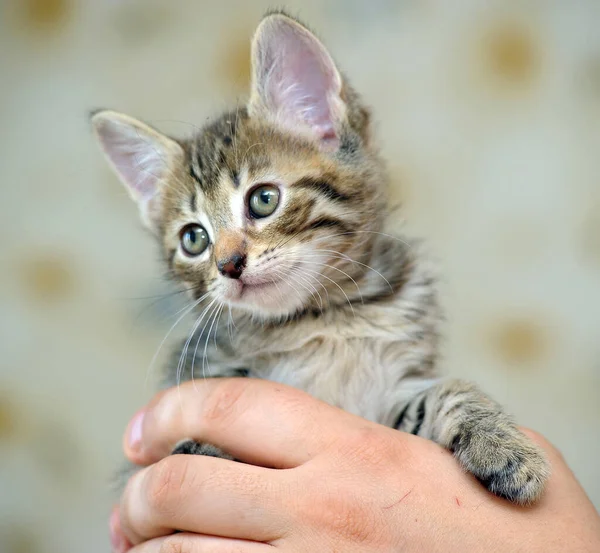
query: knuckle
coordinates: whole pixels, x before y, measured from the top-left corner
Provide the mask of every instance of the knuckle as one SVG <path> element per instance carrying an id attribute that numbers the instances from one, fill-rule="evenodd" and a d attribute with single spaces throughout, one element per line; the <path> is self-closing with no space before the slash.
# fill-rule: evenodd
<path id="1" fill-rule="evenodd" d="M 216 386 L 211 390 L 205 400 L 203 413 L 205 420 L 223 423 L 227 423 L 239 416 L 244 409 L 244 398 L 247 392 L 248 382 L 244 379 L 227 379 L 218 382 Z"/>
<path id="2" fill-rule="evenodd" d="M 190 544 L 189 539 L 175 535 L 164 539 L 160 546 L 159 553 L 192 553 L 193 550 Z"/>
<path id="3" fill-rule="evenodd" d="M 376 539 L 377 531 L 375 522 L 368 506 L 352 497 L 352 494 L 343 491 L 325 496 L 320 493 L 316 502 L 313 497 L 303 503 L 300 514 L 304 522 L 335 539 L 340 539 L 344 542 L 354 543 L 363 545 Z"/>
<path id="4" fill-rule="evenodd" d="M 159 429 L 165 430 L 176 426 L 181 417 L 181 402 L 174 400 L 171 393 L 165 393 L 161 397 L 153 407 L 151 411 L 151 417 L 147 417 L 144 423 L 145 426 L 151 425 L 151 428 L 144 428 L 150 435 L 158 433 Z"/>
<path id="5" fill-rule="evenodd" d="M 347 505 L 331 515 L 328 520 L 331 530 L 338 535 L 344 535 L 352 542 L 360 544 L 370 541 L 373 535 L 374 531 L 370 516 L 363 509 Z"/>
<path id="6" fill-rule="evenodd" d="M 386 433 L 382 432 L 375 428 L 365 427 L 346 437 L 343 445 L 339 450 L 346 463 L 362 468 L 366 465 L 372 469 L 378 467 L 389 467 L 395 461 L 394 457 L 394 453 L 398 448 Z"/>
<path id="7" fill-rule="evenodd" d="M 146 498 L 148 506 L 153 512 L 161 514 L 172 513 L 181 503 L 183 497 L 193 484 L 193 471 L 190 470 L 190 460 L 191 456 L 172 456 L 164 459 L 158 463 L 147 473 L 146 480 Z"/>

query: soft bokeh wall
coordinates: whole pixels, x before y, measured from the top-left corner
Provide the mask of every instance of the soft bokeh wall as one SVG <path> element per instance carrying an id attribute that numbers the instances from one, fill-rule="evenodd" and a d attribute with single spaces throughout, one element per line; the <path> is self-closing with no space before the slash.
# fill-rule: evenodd
<path id="1" fill-rule="evenodd" d="M 150 360 L 173 321 L 174 303 L 135 299 L 165 292 L 153 243 L 139 228 L 136 210 L 106 166 L 90 136 L 86 113 L 94 107 L 112 107 L 141 117 L 168 132 L 181 135 L 245 94 L 248 75 L 248 39 L 268 2 L 229 1 L 3 0 L 0 4 L 0 350 L 0 550 L 4 553 L 107 552 L 105 521 L 111 500 L 107 482 L 120 459 L 120 435 L 129 416 L 151 394 L 156 367 L 149 370 Z M 472 378 L 509 407 L 522 423 L 539 429 L 561 448 L 596 505 L 600 506 L 598 469 L 600 406 L 600 5 L 596 0 L 565 1 L 303 0 L 287 4 L 319 31 L 342 66 L 373 108 L 394 183 L 393 198 L 403 201 L 407 229 L 428 239 L 432 254 L 439 260 L 444 304 L 448 314 L 445 363 L 450 373 Z"/>

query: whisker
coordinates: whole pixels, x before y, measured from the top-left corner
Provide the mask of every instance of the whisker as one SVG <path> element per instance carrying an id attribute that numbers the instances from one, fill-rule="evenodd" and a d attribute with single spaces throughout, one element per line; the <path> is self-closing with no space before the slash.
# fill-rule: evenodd
<path id="1" fill-rule="evenodd" d="M 200 132 L 201 128 L 198 126 L 190 122 L 177 119 L 153 119 L 149 121 L 148 122 L 153 125 L 164 123 L 178 123 L 187 125 L 193 127 L 196 131 Z"/>
<path id="2" fill-rule="evenodd" d="M 130 297 L 126 297 L 120 298 L 120 300 L 127 301 L 138 301 L 154 299 L 158 298 L 158 300 L 165 299 L 174 295 L 180 294 L 186 292 L 195 290 L 196 288 L 195 286 L 188 288 L 184 288 L 163 294 L 151 295 L 152 296 Z"/>
<path id="3" fill-rule="evenodd" d="M 319 296 L 319 308 L 322 314 L 323 313 L 324 303 L 321 295 L 316 288 L 310 282 L 310 280 L 306 274 L 305 276 L 299 268 L 290 268 L 289 270 L 290 274 L 303 279 L 314 291 L 311 295 L 316 301 L 315 293 Z M 317 278 L 313 280 L 322 287 L 326 293 L 329 301 L 329 294 L 326 288 Z M 297 283 L 300 284 L 300 282 Z"/>
<path id="4" fill-rule="evenodd" d="M 202 329 L 198 334 L 198 338 L 195 346 L 192 358 L 191 373 L 191 379 L 194 383 L 194 372 L 195 362 L 197 358 L 198 349 L 202 340 L 204 336 L 204 332 L 214 312 L 218 308 L 218 301 L 216 297 L 207 308 L 203 314 L 203 318 L 213 306 L 216 302 L 217 304 L 210 312 L 206 318 L 206 320 Z M 205 344 L 208 339 L 208 337 L 205 337 Z"/>
<path id="5" fill-rule="evenodd" d="M 356 287 L 357 291 L 361 298 L 361 302 L 364 303 L 364 302 L 360 288 L 356 281 L 349 274 L 335 266 L 323 262 L 307 261 L 299 254 L 295 257 L 291 256 L 292 252 L 282 252 L 281 257 L 294 260 L 299 260 L 303 263 L 319 266 L 323 266 L 337 271 L 341 273 L 349 279 Z"/>
<path id="6" fill-rule="evenodd" d="M 349 235 L 358 234 L 374 234 L 386 237 L 397 241 L 411 248 L 413 246 L 404 240 L 396 236 L 390 234 L 377 231 L 363 230 L 356 231 L 347 231 L 342 233 L 338 233 L 331 235 L 316 238 L 312 241 L 318 241 L 334 237 Z"/>
<path id="7" fill-rule="evenodd" d="M 319 271 L 313 271 L 308 269 L 304 269 L 305 271 L 309 271 L 326 279 L 333 283 L 336 287 L 337 286 L 342 293 L 346 299 L 351 310 L 354 316 L 356 316 L 355 311 L 354 313 L 354 308 L 347 294 L 346 293 L 339 284 L 332 279 L 323 274 L 318 272 Z M 302 284 L 301 283 L 297 281 L 298 284 Z"/>
<path id="8" fill-rule="evenodd" d="M 133 301 L 151 299 L 155 300 L 143 307 L 142 307 L 135 317 L 131 323 L 133 328 L 137 323 L 137 322 L 143 314 L 154 306 L 162 301 L 169 299 L 177 295 L 194 290 L 196 287 L 192 287 L 168 293 L 162 295 L 158 295 L 145 297 L 129 298 L 125 298 Z"/>
<path id="9" fill-rule="evenodd" d="M 190 342 L 191 342 L 207 312 L 217 300 L 215 297 L 205 308 L 194 324 L 180 356 L 177 368 L 177 386 L 180 387 L 181 377 L 184 369 Z M 191 373 L 191 380 L 194 381 L 194 365 L 197 345 L 192 358 Z M 199 343 L 202 334 L 200 334 L 197 344 Z"/>
<path id="10" fill-rule="evenodd" d="M 218 315 L 223 304 L 219 303 L 215 309 L 211 314 L 212 322 L 208 331 L 205 342 L 203 356 L 202 368 L 203 372 L 203 379 L 206 380 L 206 375 L 207 369 L 210 376 L 210 366 L 207 358 L 208 344 L 210 340 L 210 335 L 213 327 L 216 321 Z"/>
<path id="11" fill-rule="evenodd" d="M 399 237 L 391 235 L 391 234 L 378 231 L 366 230 L 359 230 L 357 231 L 347 231 L 340 233 L 330 234 L 312 239 L 311 242 L 316 242 L 324 240 L 330 240 L 331 238 L 342 237 L 349 237 L 358 234 L 374 234 L 386 237 L 400 242 L 411 249 L 412 245 Z M 284 246 L 292 240 L 304 232 L 304 229 L 301 229 L 289 237 L 285 237 L 278 243 L 271 249 L 277 249 Z"/>
<path id="12" fill-rule="evenodd" d="M 218 350 L 217 335 L 218 330 L 221 316 L 223 311 L 224 311 L 225 303 L 221 303 L 221 305 L 217 321 L 216 322 L 214 338 L 214 342 L 215 350 Z"/>
<path id="13" fill-rule="evenodd" d="M 338 252 L 334 250 L 326 250 L 316 249 L 313 251 L 318 251 L 329 252 L 333 254 L 336 254 L 349 261 L 355 263 L 368 269 L 372 271 L 382 278 L 386 283 L 392 293 L 394 293 L 394 289 L 389 281 L 382 273 L 370 266 L 366 264 L 351 258 L 345 254 Z"/>
<path id="14" fill-rule="evenodd" d="M 253 143 L 252 145 L 248 147 L 243 157 L 243 158 L 244 163 L 247 159 L 248 152 L 253 148 L 257 146 L 264 145 L 264 143 L 260 142 L 255 142 L 257 143 Z"/>
<path id="15" fill-rule="evenodd" d="M 303 299 L 302 295 L 299 291 L 291 282 L 287 282 L 287 283 L 296 293 L 301 300 Z M 283 276 L 284 277 L 288 276 L 288 275 L 277 269 L 273 269 L 274 272 Z M 278 286 L 276 282 L 275 283 L 280 293 L 282 298 L 284 297 L 281 293 L 281 291 Z"/>
<path id="16" fill-rule="evenodd" d="M 233 344 L 232 328 L 232 324 L 235 325 L 232 315 L 231 304 L 228 304 L 229 317 L 228 320 L 227 326 L 230 344 Z"/>
<path id="17" fill-rule="evenodd" d="M 290 268 L 288 271 L 290 275 L 295 275 L 302 278 L 306 285 L 303 285 L 301 281 L 297 281 L 297 283 L 307 290 L 310 295 L 316 300 L 315 292 L 319 298 L 319 305 L 322 312 L 323 306 L 323 302 L 322 298 L 320 294 L 316 288 L 310 284 L 310 282 L 306 276 L 301 273 L 298 268 Z M 312 288 L 313 292 L 308 287 Z"/>
<path id="18" fill-rule="evenodd" d="M 355 313 L 353 305 L 348 296 L 341 286 L 334 280 L 319 272 L 304 268 L 304 270 L 318 275 L 328 280 L 338 287 L 346 299 L 349 306 L 354 316 L 356 317 L 356 313 Z"/>
<path id="19" fill-rule="evenodd" d="M 177 312 L 175 316 L 183 311 L 183 313 L 175 322 L 171 327 L 162 340 L 153 356 L 148 368 L 146 372 L 146 376 L 145 385 L 147 385 L 147 381 L 152 368 L 153 367 L 160 352 L 164 344 L 170 335 L 179 323 L 183 319 L 197 306 L 209 295 L 209 291 L 197 300 L 184 308 L 178 312 Z"/>
<path id="20" fill-rule="evenodd" d="M 298 252 L 298 255 L 303 256 L 318 256 L 317 252 L 323 252 L 332 254 L 338 256 L 337 259 L 343 259 L 348 261 L 359 265 L 367 269 L 372 271 L 382 278 L 386 283 L 390 289 L 393 294 L 394 290 L 392 286 L 388 280 L 384 275 L 374 268 L 366 264 L 356 260 L 345 254 L 336 250 L 322 249 L 317 249 L 312 250 L 311 252 L 302 253 Z M 289 252 L 283 252 L 279 255 L 285 255 Z M 300 256 L 299 259 L 303 259 Z"/>

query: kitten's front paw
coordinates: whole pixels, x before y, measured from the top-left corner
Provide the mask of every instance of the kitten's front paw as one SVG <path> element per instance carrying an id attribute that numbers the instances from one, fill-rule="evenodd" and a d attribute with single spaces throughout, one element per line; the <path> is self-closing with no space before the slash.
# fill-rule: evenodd
<path id="1" fill-rule="evenodd" d="M 452 449 L 456 457 L 467 470 L 473 474 L 493 493 L 521 505 L 527 505 L 537 500 L 542 493 L 550 473 L 549 465 L 542 451 L 516 428 L 503 428 L 491 433 L 479 430 L 476 425 L 470 429 L 465 429 L 453 440 Z"/>
<path id="2" fill-rule="evenodd" d="M 216 446 L 205 443 L 199 443 L 192 440 L 184 440 L 175 446 L 175 447 L 171 453 L 172 455 L 179 454 L 201 455 L 233 460 L 232 456 L 224 452 Z"/>

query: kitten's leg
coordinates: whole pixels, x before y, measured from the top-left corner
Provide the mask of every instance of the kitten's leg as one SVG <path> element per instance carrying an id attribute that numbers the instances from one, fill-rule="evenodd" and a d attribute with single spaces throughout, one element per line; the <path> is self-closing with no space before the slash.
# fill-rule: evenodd
<path id="1" fill-rule="evenodd" d="M 201 455 L 226 459 L 230 460 L 234 460 L 232 456 L 213 445 L 206 443 L 201 443 L 190 440 L 184 440 L 175 446 L 170 455 L 182 454 Z"/>
<path id="2" fill-rule="evenodd" d="M 452 451 L 464 468 L 473 474 L 493 493 L 520 504 L 527 504 L 536 500 L 542 492 L 549 473 L 549 466 L 541 450 L 518 429 L 513 421 L 498 404 L 470 383 L 458 380 L 449 380 L 440 382 L 417 394 L 403 407 L 396 424 L 397 429 L 430 439 Z"/>

